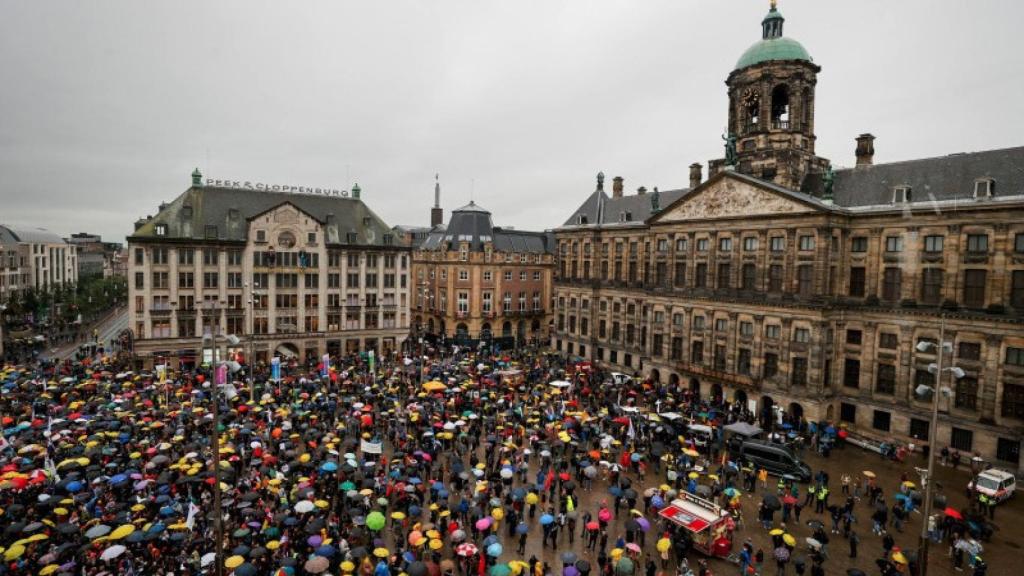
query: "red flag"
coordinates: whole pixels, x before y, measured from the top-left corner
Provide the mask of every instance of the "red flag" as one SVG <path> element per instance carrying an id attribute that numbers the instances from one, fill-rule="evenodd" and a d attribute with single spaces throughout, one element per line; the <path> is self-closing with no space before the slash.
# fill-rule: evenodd
<path id="1" fill-rule="evenodd" d="M 478 572 L 478 576 L 486 576 L 486 565 L 485 556 L 482 552 L 480 555 L 479 553 Z"/>
<path id="2" fill-rule="evenodd" d="M 553 470 L 549 470 L 549 471 L 545 479 L 544 486 L 544 490 L 549 490 L 552 483 L 554 479 L 554 474 Z"/>

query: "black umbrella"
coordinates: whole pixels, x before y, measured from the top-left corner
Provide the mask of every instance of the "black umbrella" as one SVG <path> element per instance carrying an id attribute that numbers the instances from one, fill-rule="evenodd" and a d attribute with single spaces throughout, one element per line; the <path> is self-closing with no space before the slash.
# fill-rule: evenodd
<path id="1" fill-rule="evenodd" d="M 590 563 L 586 560 L 578 560 L 575 565 L 577 569 L 582 574 L 588 574 L 591 569 Z"/>
<path id="2" fill-rule="evenodd" d="M 415 561 L 410 563 L 407 569 L 408 576 L 426 576 L 428 571 L 427 567 L 425 563 L 420 561 Z"/>
<path id="3" fill-rule="evenodd" d="M 824 526 L 824 525 L 821 521 L 817 520 L 810 520 L 805 524 L 814 530 L 825 527 Z"/>
<path id="4" fill-rule="evenodd" d="M 762 500 L 765 506 L 770 509 L 774 510 L 778 510 L 782 507 L 778 497 L 773 494 L 766 494 Z"/>

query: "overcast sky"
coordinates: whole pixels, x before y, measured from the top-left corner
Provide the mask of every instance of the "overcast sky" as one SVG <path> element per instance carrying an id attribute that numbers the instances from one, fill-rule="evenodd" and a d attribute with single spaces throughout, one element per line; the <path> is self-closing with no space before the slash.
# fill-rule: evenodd
<path id="1" fill-rule="evenodd" d="M 370 2 L 138 1 L 41 2 L 0 0 L 0 223 L 49 228 L 62 234 L 88 230 L 118 241 L 131 232 L 133 221 L 186 190 L 194 166 L 210 177 L 346 189 L 358 181 L 366 202 L 389 224 L 427 224 L 435 172 L 440 173 L 444 213 L 473 199 L 493 212 L 495 223 L 537 230 L 560 225 L 594 188 L 595 173 L 624 176 L 629 192 L 641 185 L 668 189 L 687 185 L 689 163 L 719 157 L 727 109 L 724 81 L 742 52 L 758 39 L 768 0 L 516 0 L 394 0 Z M 1024 2 L 937 0 L 780 0 L 787 36 L 800 40 L 821 67 L 816 101 L 818 152 L 840 167 L 853 165 L 854 136 L 867 130 L 876 134 L 876 163 L 1024 144 L 1024 35 Z"/>

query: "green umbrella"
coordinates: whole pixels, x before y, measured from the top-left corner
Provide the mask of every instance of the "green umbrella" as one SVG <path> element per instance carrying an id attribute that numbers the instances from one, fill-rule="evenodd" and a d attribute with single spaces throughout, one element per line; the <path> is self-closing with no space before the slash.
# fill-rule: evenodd
<path id="1" fill-rule="evenodd" d="M 492 566 L 489 570 L 489 576 L 509 576 L 511 573 L 511 567 L 507 564 L 503 563 Z"/>
<path id="2" fill-rule="evenodd" d="M 386 520 L 383 514 L 378 511 L 374 511 L 366 516 L 366 527 L 373 531 L 379 531 L 385 526 Z"/>
<path id="3" fill-rule="evenodd" d="M 615 567 L 615 573 L 620 576 L 628 576 L 632 575 L 634 568 L 634 564 L 632 560 L 623 556 L 618 562 Z"/>
<path id="4" fill-rule="evenodd" d="M 344 481 L 339 487 L 341 491 L 347 492 L 351 490 L 354 490 L 356 486 L 353 482 L 349 481 Z"/>

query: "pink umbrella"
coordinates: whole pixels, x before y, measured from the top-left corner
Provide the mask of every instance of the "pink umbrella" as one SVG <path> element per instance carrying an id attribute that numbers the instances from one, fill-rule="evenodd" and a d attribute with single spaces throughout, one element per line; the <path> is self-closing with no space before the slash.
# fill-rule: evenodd
<path id="1" fill-rule="evenodd" d="M 469 557 L 474 555 L 478 553 L 478 548 L 474 544 L 470 543 L 463 543 L 456 546 L 455 551 L 459 556 L 465 557 Z"/>
<path id="2" fill-rule="evenodd" d="M 632 552 L 639 553 L 641 552 L 641 548 L 635 543 L 631 542 L 626 544 L 626 549 Z"/>
<path id="3" fill-rule="evenodd" d="M 601 508 L 598 513 L 598 517 L 600 521 L 606 522 L 610 521 L 611 517 L 611 511 L 607 508 Z"/>
<path id="4" fill-rule="evenodd" d="M 490 516 L 479 519 L 475 524 L 476 529 L 482 531 L 486 530 L 490 527 L 492 522 L 492 518 Z"/>

